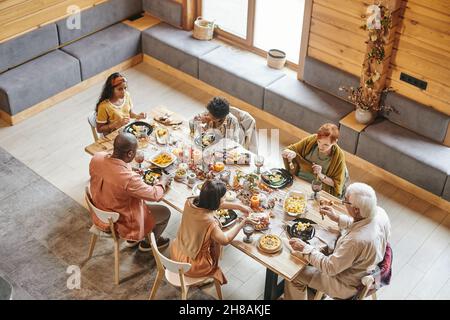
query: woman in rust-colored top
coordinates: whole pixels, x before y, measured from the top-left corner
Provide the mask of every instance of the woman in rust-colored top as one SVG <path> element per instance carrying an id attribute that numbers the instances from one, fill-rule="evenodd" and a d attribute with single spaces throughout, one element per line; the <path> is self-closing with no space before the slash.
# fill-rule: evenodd
<path id="1" fill-rule="evenodd" d="M 213 214 L 214 210 L 221 209 L 232 209 L 242 211 L 246 216 L 250 213 L 251 209 L 242 205 L 224 202 L 223 198 L 226 192 L 226 187 L 224 183 L 220 181 L 207 181 L 204 184 L 198 197 L 191 197 L 186 200 L 181 223 L 177 235 L 171 246 L 171 258 L 176 261 L 189 263 L 192 265 L 190 270 L 185 274 L 190 277 L 200 277 L 211 276 L 216 279 L 222 284 L 226 284 L 227 281 L 218 264 L 219 259 L 222 246 L 228 245 L 236 236 L 248 220 L 241 218 L 231 231 L 226 234 L 222 231 L 220 224 Z"/>

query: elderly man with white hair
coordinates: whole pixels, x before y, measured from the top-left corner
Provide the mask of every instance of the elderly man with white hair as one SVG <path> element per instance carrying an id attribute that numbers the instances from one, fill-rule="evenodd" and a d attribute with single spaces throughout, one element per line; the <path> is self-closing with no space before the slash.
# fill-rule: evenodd
<path id="1" fill-rule="evenodd" d="M 309 263 L 292 282 L 286 282 L 285 289 L 285 299 L 308 299 L 308 288 L 316 289 L 334 298 L 345 299 L 351 298 L 358 293 L 358 289 L 361 285 L 361 279 L 372 272 L 384 257 L 390 233 L 390 223 L 386 212 L 381 208 L 377 206 L 377 200 L 375 192 L 370 186 L 362 183 L 352 183 L 347 190 L 343 202 L 349 215 L 336 213 L 331 206 L 323 206 L 319 212 L 338 224 L 341 233 L 336 243 L 333 253 L 327 256 L 299 239 L 291 239 L 290 244 L 293 250 L 301 252 L 303 256 Z"/>

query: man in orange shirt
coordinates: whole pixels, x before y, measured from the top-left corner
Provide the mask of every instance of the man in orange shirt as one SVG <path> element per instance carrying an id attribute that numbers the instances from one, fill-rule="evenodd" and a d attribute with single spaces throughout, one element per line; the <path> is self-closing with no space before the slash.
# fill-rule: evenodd
<path id="1" fill-rule="evenodd" d="M 93 204 L 99 209 L 106 211 L 118 212 L 120 216 L 116 224 L 116 230 L 121 239 L 125 239 L 130 247 L 139 243 L 139 251 L 151 251 L 147 236 L 150 232 L 154 231 L 159 249 L 168 246 L 170 240 L 160 236 L 167 226 L 170 216 L 170 211 L 166 206 L 154 204 L 146 204 L 146 201 L 160 201 L 172 178 L 164 174 L 155 186 L 150 186 L 144 183 L 140 175 L 132 171 L 130 163 L 134 158 L 137 150 L 137 140 L 134 135 L 127 133 L 120 133 L 114 141 L 114 150 L 112 155 L 102 152 L 96 153 L 90 161 L 90 188 Z M 92 216 L 94 224 L 103 231 L 107 231 L 110 227 L 98 220 L 96 216 Z"/>

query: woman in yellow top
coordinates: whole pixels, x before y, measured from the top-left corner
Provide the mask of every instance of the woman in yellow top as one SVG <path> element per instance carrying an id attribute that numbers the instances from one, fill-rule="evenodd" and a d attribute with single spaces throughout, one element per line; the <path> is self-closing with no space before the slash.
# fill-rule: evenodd
<path id="1" fill-rule="evenodd" d="M 106 79 L 101 96 L 96 106 L 97 120 L 96 118 L 97 126 L 97 131 L 105 135 L 121 127 L 129 122 L 130 118 L 141 119 L 147 118 L 145 113 L 135 114 L 132 110 L 132 103 L 131 98 L 127 89 L 127 79 L 119 73 L 113 73 Z"/>
<path id="2" fill-rule="evenodd" d="M 337 126 L 333 124 L 328 123 L 321 126 L 316 134 L 309 136 L 290 146 L 282 152 L 285 167 L 294 175 L 299 177 L 309 182 L 318 179 L 323 182 L 323 190 L 339 198 L 343 196 L 348 173 L 346 166 L 344 153 L 337 143 L 339 136 L 339 130 Z"/>
<path id="3" fill-rule="evenodd" d="M 251 212 L 250 208 L 243 205 L 223 202 L 226 191 L 226 186 L 223 182 L 215 180 L 208 180 L 204 184 L 198 197 L 187 198 L 177 236 L 170 247 L 171 258 L 176 261 L 190 263 L 192 268 L 185 274 L 190 277 L 204 277 L 208 276 L 212 277 L 221 284 L 226 284 L 227 281 L 218 264 L 222 246 L 225 246 L 232 242 L 244 225 L 250 222 L 247 217 L 238 222 L 226 234 L 221 228 L 218 221 L 213 212 L 218 209 L 230 209 L 239 210 L 247 216 Z"/>

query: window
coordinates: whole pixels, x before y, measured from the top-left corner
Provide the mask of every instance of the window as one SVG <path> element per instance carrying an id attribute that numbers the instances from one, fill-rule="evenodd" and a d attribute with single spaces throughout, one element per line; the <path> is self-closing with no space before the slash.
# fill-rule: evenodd
<path id="1" fill-rule="evenodd" d="M 272 49 L 279 49 L 285 52 L 288 60 L 294 63 L 298 63 L 300 48 L 300 42 L 303 22 L 304 0 L 257 0 L 256 5 L 254 35 L 254 46 L 265 51 Z"/>
<path id="2" fill-rule="evenodd" d="M 238 37 L 246 40 L 247 34 L 248 4 L 249 0 L 202 0 L 202 17 L 208 20 L 214 20 L 219 25 L 221 29 Z"/>
<path id="3" fill-rule="evenodd" d="M 286 52 L 288 61 L 297 66 L 299 59 L 301 38 L 305 6 L 305 2 L 310 0 L 205 0 L 199 0 L 199 15 L 208 20 L 214 20 L 220 28 L 218 34 L 222 37 L 232 41 L 237 42 L 260 54 L 265 54 L 265 52 L 271 49 L 278 49 Z"/>

